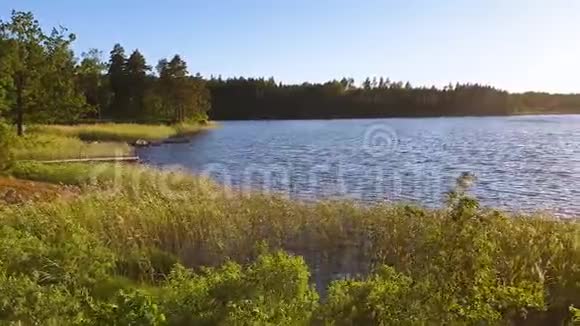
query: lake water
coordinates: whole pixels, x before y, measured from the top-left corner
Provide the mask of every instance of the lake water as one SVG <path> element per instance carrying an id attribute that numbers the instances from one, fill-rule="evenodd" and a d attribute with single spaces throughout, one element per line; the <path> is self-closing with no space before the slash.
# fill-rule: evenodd
<path id="1" fill-rule="evenodd" d="M 253 191 L 263 190 L 280 192 L 292 197 L 308 199 L 333 198 L 348 198 L 366 202 L 389 201 L 411 201 L 430 206 L 440 205 L 446 192 L 462 172 L 471 172 L 478 177 L 472 191 L 484 204 L 519 211 L 549 211 L 564 215 L 580 215 L 580 115 L 557 116 L 480 117 L 285 121 L 243 121 L 221 122 L 219 127 L 193 137 L 190 143 L 165 145 L 141 149 L 137 153 L 144 161 L 157 166 L 181 166 L 193 172 L 206 174 L 227 185 Z"/>

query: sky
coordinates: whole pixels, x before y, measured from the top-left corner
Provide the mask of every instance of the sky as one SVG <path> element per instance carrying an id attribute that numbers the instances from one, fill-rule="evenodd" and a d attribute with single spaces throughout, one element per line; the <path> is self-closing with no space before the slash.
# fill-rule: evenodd
<path id="1" fill-rule="evenodd" d="M 359 83 L 367 76 L 383 76 L 395 80 L 410 81 L 412 85 L 443 86 L 451 82 L 469 82 L 487 84 L 515 92 L 531 90 L 566 93 L 580 93 L 580 1 L 576 0 L 381 0 L 173 0 L 155 1 L 121 0 L 0 0 L 0 17 L 6 21 L 12 10 L 32 11 L 47 31 L 54 26 L 63 25 L 78 36 L 73 48 L 78 54 L 91 48 L 102 49 L 104 60 L 115 43 L 121 43 L 128 52 L 138 48 L 153 67 L 159 59 L 179 54 L 188 62 L 190 72 L 218 76 L 272 77 L 285 83 L 320 82 L 345 76 L 352 77 Z"/>

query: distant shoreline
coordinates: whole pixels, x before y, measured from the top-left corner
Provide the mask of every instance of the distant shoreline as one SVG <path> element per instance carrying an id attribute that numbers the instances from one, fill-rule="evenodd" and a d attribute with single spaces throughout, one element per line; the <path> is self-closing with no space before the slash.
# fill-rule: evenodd
<path id="1" fill-rule="evenodd" d="M 421 119 L 444 118 L 482 118 L 505 117 L 539 116 L 557 116 L 576 115 L 580 115 L 580 111 L 578 112 L 541 112 L 536 113 L 532 112 L 525 112 L 502 115 L 436 115 L 414 116 L 383 116 L 361 117 L 310 117 L 306 118 L 296 117 L 273 117 L 238 119 L 212 119 L 212 121 L 258 121 L 295 120 L 299 121 L 316 120 L 359 120 L 382 119 Z"/>

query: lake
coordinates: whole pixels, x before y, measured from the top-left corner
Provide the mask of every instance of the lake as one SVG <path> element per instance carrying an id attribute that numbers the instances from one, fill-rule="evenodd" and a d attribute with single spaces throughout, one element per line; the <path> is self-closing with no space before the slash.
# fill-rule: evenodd
<path id="1" fill-rule="evenodd" d="M 236 121 L 220 122 L 220 127 L 192 137 L 190 144 L 167 144 L 138 150 L 138 155 L 149 164 L 166 167 L 183 167 L 195 173 L 205 174 L 224 184 L 246 191 L 276 191 L 294 198 L 310 199 L 333 198 L 348 198 L 365 202 L 392 201 L 407 201 L 429 206 L 438 206 L 461 172 L 471 172 L 478 178 L 471 191 L 486 205 L 517 211 L 548 211 L 562 215 L 580 215 L 580 115 L 562 115 L 558 116 L 535 116 L 385 119 L 282 121 Z"/>

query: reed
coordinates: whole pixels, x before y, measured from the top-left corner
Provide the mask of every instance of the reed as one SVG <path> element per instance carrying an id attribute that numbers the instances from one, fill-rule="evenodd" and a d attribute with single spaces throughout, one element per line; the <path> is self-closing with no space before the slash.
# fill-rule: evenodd
<path id="1" fill-rule="evenodd" d="M 190 124 L 184 123 L 173 125 L 151 125 L 139 124 L 117 123 L 104 123 L 100 124 L 61 125 L 38 125 L 31 128 L 32 132 L 72 137 L 76 137 L 85 141 L 104 141 L 127 142 L 134 142 L 138 140 L 157 141 L 177 136 L 197 133 L 211 125 L 205 126 L 195 123 Z"/>
<path id="2" fill-rule="evenodd" d="M 575 220 L 561 220 L 550 216 L 509 214 L 479 207 L 476 201 L 465 194 L 456 197 L 441 209 L 385 204 L 365 206 L 346 201 L 303 202 L 266 194 L 237 192 L 223 188 L 206 179 L 177 172 L 165 172 L 138 166 L 104 164 L 90 165 L 45 166 L 27 163 L 16 168 L 15 174 L 23 178 L 82 185 L 85 194 L 73 199 L 0 209 L 0 219 L 5 228 L 10 228 L 26 239 L 54 249 L 36 255 L 62 262 L 70 271 L 93 279 L 104 272 L 109 280 L 119 278 L 129 280 L 126 287 L 145 291 L 173 323 L 193 315 L 201 318 L 200 301 L 210 305 L 211 316 L 226 315 L 255 322 L 259 317 L 248 312 L 242 302 L 259 304 L 251 307 L 281 323 L 296 318 L 295 310 L 281 319 L 272 317 L 285 305 L 273 299 L 271 309 L 260 298 L 282 292 L 289 307 L 296 304 L 304 314 L 300 324 L 318 323 L 329 324 L 347 320 L 354 324 L 407 324 L 431 322 L 447 324 L 500 323 L 545 323 L 550 320 L 567 321 L 570 305 L 580 306 L 580 224 Z M 13 245 L 4 247 L 3 264 L 17 269 L 32 268 L 19 257 L 33 245 L 13 240 Z M 271 263 L 267 273 L 245 278 L 243 270 L 250 264 L 247 271 L 258 269 L 254 262 L 278 256 L 264 256 L 264 247 L 269 253 L 281 250 L 291 254 L 277 263 Z M 329 299 L 316 305 L 301 281 L 307 274 L 321 295 Z M 239 308 L 238 315 L 224 307 L 208 304 L 218 298 L 231 297 L 247 300 L 225 299 Z M 256 297 L 243 297 L 249 288 L 261 289 Z M 296 284 L 297 288 L 276 288 L 274 284 Z M 183 265 L 198 272 L 175 272 Z M 40 264 L 31 266 L 44 274 L 46 267 Z M 291 257 L 304 257 L 304 271 L 300 262 Z M 81 270 L 76 263 L 94 266 Z M 95 172 L 97 177 L 91 180 L 84 177 Z M 167 288 L 167 277 L 175 283 Z M 85 261 L 86 254 L 96 262 Z M 72 241 L 64 247 L 60 241 Z M 167 302 L 161 298 L 177 298 Z"/>
<path id="3" fill-rule="evenodd" d="M 133 152 L 132 148 L 126 143 L 110 142 L 84 142 L 77 138 L 71 136 L 31 133 L 21 137 L 15 138 L 12 148 L 13 155 L 16 160 L 46 160 L 71 159 L 109 157 L 130 156 Z"/>

